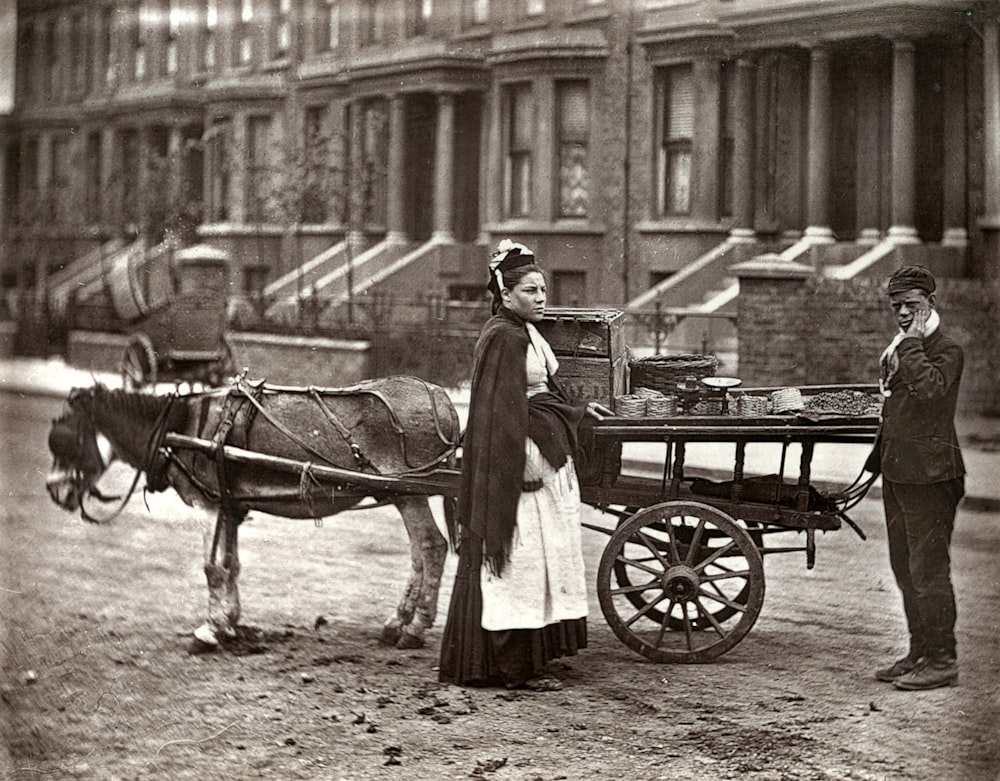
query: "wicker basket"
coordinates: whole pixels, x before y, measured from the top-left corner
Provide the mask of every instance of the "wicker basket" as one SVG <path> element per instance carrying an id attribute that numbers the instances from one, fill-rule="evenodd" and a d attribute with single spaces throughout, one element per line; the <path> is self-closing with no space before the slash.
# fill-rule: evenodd
<path id="1" fill-rule="evenodd" d="M 647 400 L 643 397 L 632 395 L 623 395 L 615 398 L 615 413 L 621 417 L 636 418 L 643 417 L 646 413 L 646 408 Z"/>
<path id="2" fill-rule="evenodd" d="M 646 414 L 650 417 L 674 417 L 677 413 L 677 398 L 673 396 L 658 394 L 660 395 L 648 397 L 646 401 Z"/>
<path id="3" fill-rule="evenodd" d="M 689 377 L 700 379 L 714 375 L 718 362 L 715 356 L 691 354 L 649 356 L 630 362 L 630 383 L 632 388 L 644 387 L 671 394 L 677 390 L 677 384 Z"/>

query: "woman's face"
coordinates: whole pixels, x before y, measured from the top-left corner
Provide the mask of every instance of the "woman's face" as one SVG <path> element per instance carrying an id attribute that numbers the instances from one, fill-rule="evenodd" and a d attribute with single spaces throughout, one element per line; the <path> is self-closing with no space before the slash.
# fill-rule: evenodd
<path id="1" fill-rule="evenodd" d="M 515 313 L 523 319 L 530 322 L 537 322 L 543 319 L 546 300 L 546 286 L 544 276 L 539 272 L 531 272 L 525 275 L 512 289 L 503 289 L 501 295 L 503 303 Z"/>

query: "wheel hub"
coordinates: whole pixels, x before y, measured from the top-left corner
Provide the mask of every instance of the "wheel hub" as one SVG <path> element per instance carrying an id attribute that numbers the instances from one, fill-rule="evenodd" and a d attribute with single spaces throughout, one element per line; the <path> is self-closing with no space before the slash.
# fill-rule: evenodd
<path id="1" fill-rule="evenodd" d="M 691 567 L 683 565 L 676 565 L 668 569 L 661 578 L 663 590 L 677 601 L 691 601 L 696 596 L 700 582 L 698 575 Z"/>

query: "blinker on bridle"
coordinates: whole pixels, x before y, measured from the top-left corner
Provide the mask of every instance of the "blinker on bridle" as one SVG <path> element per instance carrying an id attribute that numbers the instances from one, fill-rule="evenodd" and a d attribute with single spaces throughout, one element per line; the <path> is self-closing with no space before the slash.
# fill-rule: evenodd
<path id="1" fill-rule="evenodd" d="M 80 511 L 81 519 L 89 523 L 98 524 L 108 522 L 118 515 L 124 507 L 124 503 L 108 518 L 103 521 L 92 516 L 85 508 L 85 497 L 91 497 L 105 504 L 123 499 L 120 495 L 106 495 L 92 484 L 84 491 L 83 486 L 86 479 L 86 468 L 92 464 L 96 466 L 95 472 L 102 474 L 108 465 L 105 461 L 96 440 L 96 434 L 91 426 L 85 425 L 83 416 L 75 412 L 70 412 L 55 421 L 49 435 L 49 446 L 52 453 L 60 460 L 69 465 L 71 475 L 70 479 L 76 493 L 80 498 Z M 134 482 L 126 498 L 130 497 L 135 486 Z M 70 422 L 71 418 L 76 420 L 75 427 Z"/>

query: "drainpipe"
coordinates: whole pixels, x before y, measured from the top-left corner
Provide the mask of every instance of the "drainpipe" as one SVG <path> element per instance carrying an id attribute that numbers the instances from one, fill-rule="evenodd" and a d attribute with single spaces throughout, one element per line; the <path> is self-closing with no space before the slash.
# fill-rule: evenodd
<path id="1" fill-rule="evenodd" d="M 627 303 L 631 297 L 630 257 L 631 187 L 631 115 L 633 80 L 633 44 L 635 24 L 635 2 L 629 2 L 628 6 L 626 48 L 626 82 L 624 116 L 624 133 L 625 145 L 623 165 L 622 258 L 623 303 Z"/>

